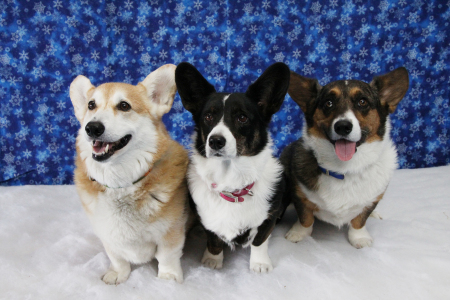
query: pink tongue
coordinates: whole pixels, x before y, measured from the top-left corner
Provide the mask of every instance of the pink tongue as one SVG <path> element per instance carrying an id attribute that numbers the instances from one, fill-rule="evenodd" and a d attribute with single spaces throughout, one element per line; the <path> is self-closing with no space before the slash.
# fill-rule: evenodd
<path id="1" fill-rule="evenodd" d="M 102 153 L 103 151 L 104 150 L 105 150 L 107 143 L 103 143 L 103 142 L 96 141 L 94 145 L 93 144 L 93 148 L 94 152 L 98 153 Z"/>
<path id="2" fill-rule="evenodd" d="M 356 142 L 354 142 L 348 141 L 344 139 L 340 139 L 335 142 L 335 151 L 339 159 L 343 161 L 347 161 L 351 159 L 354 154 L 356 150 Z"/>

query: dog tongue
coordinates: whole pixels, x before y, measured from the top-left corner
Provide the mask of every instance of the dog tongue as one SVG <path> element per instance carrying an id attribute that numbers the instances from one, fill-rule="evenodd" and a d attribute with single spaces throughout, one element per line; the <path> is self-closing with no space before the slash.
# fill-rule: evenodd
<path id="1" fill-rule="evenodd" d="M 354 154 L 356 150 L 356 142 L 352 142 L 344 139 L 340 139 L 335 142 L 335 151 L 339 159 L 343 161 L 347 161 L 351 159 Z"/>
<path id="2" fill-rule="evenodd" d="M 105 150 L 107 143 L 99 142 L 101 141 L 96 141 L 94 145 L 93 144 L 93 148 L 94 152 L 98 153 L 102 153 L 103 151 L 104 150 Z"/>

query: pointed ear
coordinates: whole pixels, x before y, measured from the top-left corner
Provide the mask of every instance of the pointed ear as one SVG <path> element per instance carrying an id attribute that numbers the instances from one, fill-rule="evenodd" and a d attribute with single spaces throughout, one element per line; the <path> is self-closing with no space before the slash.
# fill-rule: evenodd
<path id="1" fill-rule="evenodd" d="M 152 102 L 152 112 L 155 116 L 160 117 L 169 112 L 172 106 L 175 94 L 176 94 L 176 87 L 174 79 L 174 75 L 176 66 L 172 64 L 167 64 L 162 66 L 148 75 L 143 81 L 138 84 L 144 86 L 146 90 L 148 99 Z"/>
<path id="2" fill-rule="evenodd" d="M 393 113 L 395 110 L 398 104 L 404 97 L 409 87 L 409 78 L 407 70 L 403 67 L 400 67 L 384 75 L 378 76 L 374 78 L 370 84 L 371 87 L 375 89 L 378 93 L 380 101 L 383 106 L 388 105 L 389 113 Z"/>
<path id="3" fill-rule="evenodd" d="M 87 95 L 90 90 L 95 88 L 91 83 L 88 78 L 82 75 L 78 75 L 73 81 L 70 86 L 69 93 L 70 98 L 74 107 L 75 115 L 80 122 L 81 123 L 87 110 L 87 104 L 88 102 Z"/>
<path id="4" fill-rule="evenodd" d="M 312 79 L 301 76 L 296 73 L 291 71 L 290 83 L 289 87 L 288 92 L 290 96 L 300 107 L 304 113 L 306 113 L 310 104 L 313 103 L 322 87 L 316 79 Z"/>
<path id="5" fill-rule="evenodd" d="M 284 100 L 289 85 L 290 71 L 288 67 L 283 63 L 278 62 L 272 65 L 268 68 L 265 71 L 254 83 L 249 86 L 245 94 L 250 99 L 258 103 L 264 117 L 267 122 L 270 122 L 271 116 L 279 110 Z"/>
<path id="6" fill-rule="evenodd" d="M 183 62 L 178 65 L 175 71 L 175 80 L 178 90 L 181 99 L 184 107 L 194 115 L 202 105 L 208 96 L 216 91 L 213 85 L 208 82 L 194 66 L 186 62 Z"/>

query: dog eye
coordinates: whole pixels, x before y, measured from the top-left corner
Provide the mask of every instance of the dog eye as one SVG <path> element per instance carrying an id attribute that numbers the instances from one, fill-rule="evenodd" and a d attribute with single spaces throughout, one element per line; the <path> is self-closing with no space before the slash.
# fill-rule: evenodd
<path id="1" fill-rule="evenodd" d="M 122 111 L 129 111 L 131 108 L 130 104 L 126 103 L 128 102 L 122 101 L 118 104 L 117 108 Z"/>
<path id="2" fill-rule="evenodd" d="M 358 101 L 358 105 L 359 107 L 363 107 L 367 106 L 367 100 L 363 98 Z"/>
<path id="3" fill-rule="evenodd" d="M 243 114 L 242 114 L 238 116 L 237 120 L 241 123 L 246 123 L 248 121 L 248 117 Z"/>
<path id="4" fill-rule="evenodd" d="M 94 100 L 90 100 L 92 101 L 89 101 L 88 105 L 88 109 L 91 110 L 95 109 L 96 107 L 95 101 Z"/>
<path id="5" fill-rule="evenodd" d="M 213 116 L 209 113 L 205 115 L 204 119 L 205 121 L 208 125 L 212 123 L 213 119 Z"/>
<path id="6" fill-rule="evenodd" d="M 333 102 L 330 100 L 325 103 L 326 107 L 330 108 L 333 107 Z"/>

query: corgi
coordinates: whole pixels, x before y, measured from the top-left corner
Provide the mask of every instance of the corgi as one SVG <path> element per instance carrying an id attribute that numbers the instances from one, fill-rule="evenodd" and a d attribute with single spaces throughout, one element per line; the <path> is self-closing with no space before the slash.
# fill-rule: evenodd
<path id="1" fill-rule="evenodd" d="M 108 284 L 120 284 L 127 280 L 131 272 L 130 263 L 139 264 L 148 262 L 155 257 L 158 261 L 158 277 L 183 282 L 183 275 L 180 262 L 185 239 L 185 228 L 189 212 L 187 183 L 185 177 L 189 160 L 187 151 L 170 137 L 161 119 L 171 108 L 176 91 L 174 79 L 175 65 L 164 65 L 150 74 L 141 82 L 135 86 L 123 83 L 105 83 L 97 87 L 93 86 L 88 78 L 80 75 L 70 84 L 70 96 L 76 116 L 81 125 L 76 142 L 76 167 L 74 179 L 81 202 L 96 234 L 100 239 L 111 262 L 109 270 L 103 275 L 102 280 Z"/>
<path id="2" fill-rule="evenodd" d="M 272 154 L 272 142 L 268 128 L 272 115 L 279 110 L 288 89 L 290 72 L 288 67 L 282 63 L 277 63 L 269 67 L 254 83 L 250 85 L 245 93 L 216 93 L 214 88 L 195 67 L 185 62 L 178 65 L 174 75 L 180 97 L 185 108 L 192 114 L 195 125 L 195 131 L 192 137 L 192 153 L 187 175 L 189 188 L 195 208 L 207 235 L 207 246 L 202 259 L 204 266 L 219 270 L 223 265 L 223 247 L 228 244 L 232 250 L 238 245 L 251 248 L 250 269 L 258 273 L 265 273 L 274 269 L 268 253 L 268 239 L 277 221 L 283 214 L 286 206 L 283 200 L 284 180 L 282 166 Z"/>
<path id="3" fill-rule="evenodd" d="M 366 221 L 382 198 L 394 171 L 397 167 L 397 154 L 395 146 L 390 136 L 391 127 L 389 114 L 393 113 L 409 88 L 408 72 L 402 67 L 384 75 L 375 77 L 370 84 L 357 80 L 343 80 L 332 82 L 322 87 L 317 80 L 306 78 L 291 71 L 290 84 L 288 92 L 292 99 L 299 105 L 305 116 L 302 138 L 286 147 L 279 158 L 285 168 L 287 180 L 287 188 L 286 193 L 293 203 L 298 215 L 298 220 L 285 236 L 290 242 L 298 242 L 312 233 L 314 217 L 339 227 L 345 224 L 349 224 L 348 237 L 350 244 L 358 249 L 372 245 L 373 240 L 365 226 Z"/>

